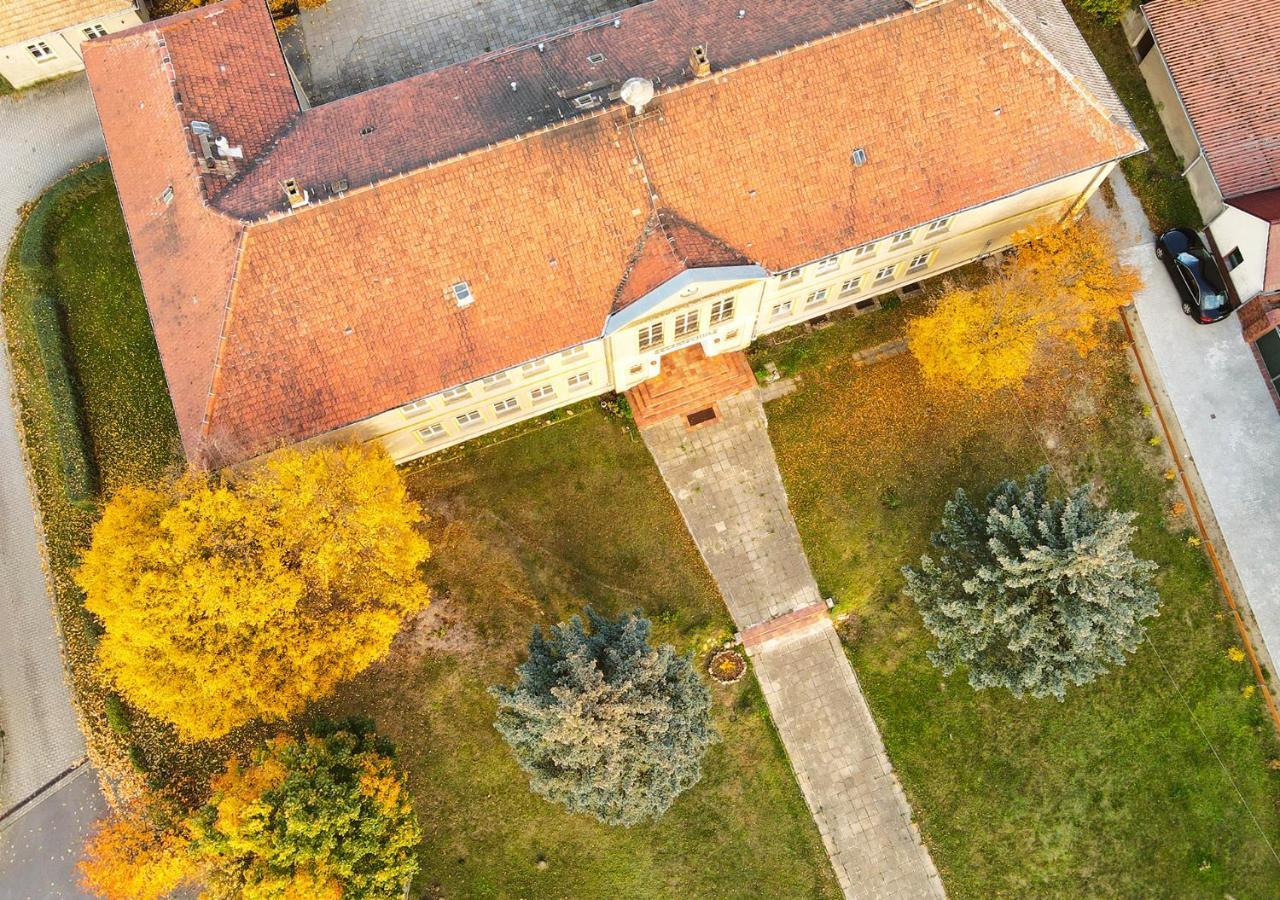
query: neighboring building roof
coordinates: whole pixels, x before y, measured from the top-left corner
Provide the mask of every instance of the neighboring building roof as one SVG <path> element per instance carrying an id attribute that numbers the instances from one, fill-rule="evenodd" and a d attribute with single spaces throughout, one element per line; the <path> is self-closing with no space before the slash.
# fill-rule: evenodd
<path id="1" fill-rule="evenodd" d="M 185 445 L 191 459 L 227 463 L 340 427 L 443 389 L 600 336 L 608 315 L 665 272 L 751 260 L 773 271 L 785 269 L 1144 149 L 1130 122 L 1050 50 L 999 3 L 944 0 L 913 11 L 905 0 L 792 0 L 776 15 L 753 9 L 739 19 L 740 0 L 660 0 L 515 48 L 300 113 L 279 87 L 287 81 L 269 18 L 259 0 L 230 0 L 90 47 L 86 60 Z M 245 150 L 234 176 L 199 174 L 183 125 L 197 119 Z M 658 97 L 639 120 L 610 95 L 631 74 L 660 78 Z M 317 202 L 287 215 L 281 181 L 296 177 Z M 707 44 L 715 74 L 696 80 L 688 69 L 689 48 Z M 470 283 L 476 302 L 460 310 L 447 292 L 459 280 Z M 572 100 L 594 90 L 605 96 L 598 108 L 575 110 Z M 860 146 L 868 162 L 855 168 L 849 155 Z"/>
<path id="2" fill-rule="evenodd" d="M 1232 198 L 1280 187 L 1280 4 L 1271 0 L 1157 0 L 1142 7 L 1224 198 Z"/>
<path id="3" fill-rule="evenodd" d="M 104 15 L 134 9 L 131 0 L 0 0 L 0 47 L 35 38 L 92 20 Z"/>

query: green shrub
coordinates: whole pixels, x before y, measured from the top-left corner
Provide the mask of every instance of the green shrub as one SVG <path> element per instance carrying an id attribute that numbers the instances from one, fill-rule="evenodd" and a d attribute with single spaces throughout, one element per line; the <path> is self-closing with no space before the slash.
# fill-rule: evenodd
<path id="1" fill-rule="evenodd" d="M 1077 7 L 1093 15 L 1105 23 L 1114 24 L 1119 22 L 1124 12 L 1132 7 L 1132 0 L 1072 0 Z"/>
<path id="2" fill-rule="evenodd" d="M 119 735 L 126 735 L 130 733 L 131 729 L 126 709 L 118 694 L 113 692 L 107 694 L 104 701 L 105 713 L 108 724 L 112 731 Z"/>

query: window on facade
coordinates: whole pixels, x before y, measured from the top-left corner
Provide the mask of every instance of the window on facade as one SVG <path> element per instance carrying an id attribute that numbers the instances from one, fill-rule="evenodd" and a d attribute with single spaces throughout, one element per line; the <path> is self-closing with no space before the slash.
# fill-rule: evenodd
<path id="1" fill-rule="evenodd" d="M 100 24 L 95 23 L 82 29 L 84 35 L 86 39 L 91 40 L 107 35 L 105 27 Z"/>
<path id="2" fill-rule="evenodd" d="M 43 41 L 38 41 L 32 44 L 27 45 L 27 49 L 31 56 L 38 62 L 43 62 L 53 59 L 57 56 L 51 49 L 47 43 Z"/>
<path id="3" fill-rule="evenodd" d="M 932 255 L 931 253 L 923 253 L 917 255 L 910 260 L 907 271 L 911 274 L 928 268 Z"/>
<path id="4" fill-rule="evenodd" d="M 554 399 L 555 395 L 555 390 L 553 386 L 549 385 L 544 385 L 532 390 L 530 395 L 533 403 L 539 403 Z"/>
<path id="5" fill-rule="evenodd" d="M 465 385 L 451 388 L 442 392 L 440 396 L 445 403 L 452 403 L 460 400 L 469 398 L 471 396 L 469 388 Z"/>
<path id="6" fill-rule="evenodd" d="M 430 406 L 430 401 L 424 398 L 405 405 L 401 407 L 402 412 L 407 416 L 414 416 L 426 411 Z"/>
<path id="7" fill-rule="evenodd" d="M 829 289 L 823 288 L 812 292 L 807 296 L 805 304 L 806 308 L 816 307 L 822 304 L 827 300 L 829 293 Z"/>
<path id="8" fill-rule="evenodd" d="M 827 274 L 838 269 L 840 265 L 840 259 L 837 257 L 830 257 L 817 263 L 815 271 L 818 275 Z"/>
<path id="9" fill-rule="evenodd" d="M 891 242 L 891 247 L 900 247 L 909 244 L 912 240 L 914 232 L 912 229 L 893 236 Z"/>
<path id="10" fill-rule="evenodd" d="M 502 416 L 518 410 L 519 405 L 515 397 L 510 397 L 493 404 L 494 410 L 497 415 Z"/>
<path id="11" fill-rule="evenodd" d="M 735 311 L 735 299 L 732 297 L 715 301 L 711 306 L 710 317 L 710 326 L 714 326 L 733 319 Z"/>
<path id="12" fill-rule="evenodd" d="M 477 410 L 473 410 L 456 417 L 456 421 L 459 426 L 464 429 L 474 427 L 482 421 L 482 414 Z"/>
<path id="13" fill-rule="evenodd" d="M 952 217 L 947 217 L 935 221 L 928 226 L 928 235 L 936 235 L 944 233 L 949 229 L 953 219 Z"/>
<path id="14" fill-rule="evenodd" d="M 572 362 L 586 357 L 588 353 L 587 347 L 583 345 L 562 352 L 561 357 L 563 362 Z"/>
<path id="15" fill-rule="evenodd" d="M 881 284 L 893 280 L 895 274 L 896 266 L 891 265 L 880 268 L 876 273 L 875 280 L 876 284 Z"/>
<path id="16" fill-rule="evenodd" d="M 485 377 L 482 381 L 483 386 L 485 390 L 491 390 L 511 383 L 508 372 L 503 372 Z"/>
<path id="17" fill-rule="evenodd" d="M 1229 252 L 1224 259 L 1225 264 L 1228 271 L 1232 271 L 1241 265 L 1244 261 L 1242 253 L 1238 247 Z"/>
<path id="18" fill-rule="evenodd" d="M 781 273 L 779 277 L 781 284 L 787 284 L 792 283 L 800 279 L 803 273 L 801 268 L 796 268 L 791 270 Z"/>
<path id="19" fill-rule="evenodd" d="M 416 435 L 425 443 L 431 443 L 440 439 L 445 436 L 445 429 L 443 425 L 439 423 L 434 423 L 418 430 Z"/>
<path id="20" fill-rule="evenodd" d="M 850 297 L 856 294 L 860 291 L 862 282 L 862 276 L 858 276 L 847 280 L 842 283 L 839 296 L 842 298 Z"/>
<path id="21" fill-rule="evenodd" d="M 638 345 L 639 350 L 643 352 L 650 349 L 661 347 L 664 341 L 663 330 L 663 325 L 660 321 L 643 327 L 639 330 Z"/>
<path id="22" fill-rule="evenodd" d="M 474 303 L 474 296 L 471 290 L 468 282 L 463 281 L 453 284 L 450 289 L 457 306 L 460 308 L 468 307 Z"/>
<path id="23" fill-rule="evenodd" d="M 875 242 L 861 246 L 855 249 L 853 254 L 855 259 L 862 259 L 870 256 L 874 254 L 878 246 Z"/>
<path id="24" fill-rule="evenodd" d="M 676 340 L 697 333 L 699 329 L 699 312 L 695 310 L 676 315 L 674 326 L 674 336 Z"/>
<path id="25" fill-rule="evenodd" d="M 544 359 L 540 359 L 524 364 L 521 369 L 522 375 L 527 377 L 541 373 L 548 369 L 548 362 Z"/>
<path id="26" fill-rule="evenodd" d="M 568 385 L 571 390 L 579 389 L 590 385 L 592 380 L 590 372 L 582 372 L 570 376 L 568 380 Z"/>
<path id="27" fill-rule="evenodd" d="M 773 306 L 771 310 L 770 319 L 775 320 L 783 318 L 789 315 L 792 309 L 792 301 L 786 300 Z"/>

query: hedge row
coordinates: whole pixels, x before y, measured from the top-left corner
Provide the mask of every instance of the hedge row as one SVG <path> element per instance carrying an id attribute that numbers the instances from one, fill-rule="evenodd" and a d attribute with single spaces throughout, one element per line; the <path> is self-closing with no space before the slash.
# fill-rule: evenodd
<path id="1" fill-rule="evenodd" d="M 60 221 L 54 212 L 84 200 L 100 187 L 106 168 L 100 165 L 85 169 L 61 181 L 42 196 L 30 211 L 17 238 L 17 277 L 11 287 L 16 301 L 24 308 L 33 323 L 53 416 L 51 426 L 57 446 L 64 489 L 69 501 L 78 505 L 93 504 L 98 493 L 98 476 L 66 324 L 65 309 L 59 297 L 53 254 L 54 235 L 50 233 L 50 223 Z"/>

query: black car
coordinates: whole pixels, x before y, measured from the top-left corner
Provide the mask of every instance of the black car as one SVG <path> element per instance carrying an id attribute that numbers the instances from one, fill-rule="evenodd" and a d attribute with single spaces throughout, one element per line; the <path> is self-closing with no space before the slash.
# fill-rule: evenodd
<path id="1" fill-rule="evenodd" d="M 1156 241 L 1156 256 L 1163 261 L 1181 297 L 1183 311 L 1200 323 L 1212 323 L 1226 318 L 1230 312 L 1225 281 L 1218 265 L 1196 232 L 1186 228 L 1176 228 L 1161 235 Z"/>

